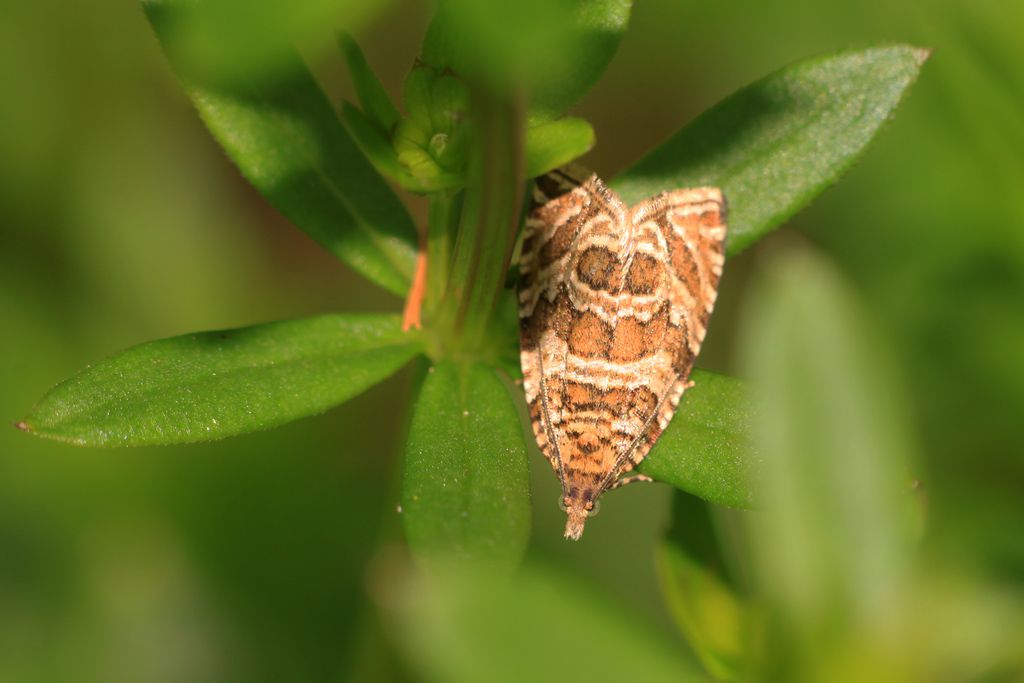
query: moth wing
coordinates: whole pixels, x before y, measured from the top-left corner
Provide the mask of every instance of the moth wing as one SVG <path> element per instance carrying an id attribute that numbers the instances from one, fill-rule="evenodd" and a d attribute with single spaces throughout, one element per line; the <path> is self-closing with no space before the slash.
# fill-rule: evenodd
<path id="1" fill-rule="evenodd" d="M 520 261 L 519 304 L 521 356 L 525 392 L 532 424 L 539 446 L 561 477 L 564 465 L 558 453 L 561 384 L 566 364 L 566 337 L 573 317 L 566 279 L 575 247 L 593 212 L 601 209 L 602 197 L 595 192 L 594 184 L 600 182 L 593 173 L 577 166 L 570 165 L 553 171 L 535 180 L 525 226 Z"/>
<path id="2" fill-rule="evenodd" d="M 632 259 L 623 282 L 624 300 L 632 301 L 632 307 L 623 307 L 616 330 L 616 340 L 633 338 L 633 346 L 623 346 L 622 356 L 632 354 L 648 368 L 646 384 L 635 387 L 628 411 L 629 419 L 641 422 L 641 433 L 625 448 L 613 479 L 640 463 L 657 441 L 671 419 L 688 384 L 688 378 L 705 336 L 708 320 L 714 305 L 724 262 L 725 217 L 726 207 L 721 191 L 716 188 L 696 188 L 667 192 L 631 208 Z"/>
<path id="3" fill-rule="evenodd" d="M 600 209 L 608 192 L 594 173 L 575 165 L 567 165 L 535 179 L 525 225 L 520 258 L 519 306 L 521 322 L 530 320 L 541 297 L 553 302 L 560 288 L 565 282 L 567 268 L 575 245 L 595 210 Z M 603 193 L 594 189 L 601 188 Z"/>

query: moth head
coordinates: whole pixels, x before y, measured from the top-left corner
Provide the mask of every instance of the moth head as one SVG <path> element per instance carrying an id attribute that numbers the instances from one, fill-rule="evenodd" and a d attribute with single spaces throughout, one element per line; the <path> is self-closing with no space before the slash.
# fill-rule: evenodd
<path id="1" fill-rule="evenodd" d="M 559 506 L 568 516 L 565 534 L 566 538 L 577 540 L 581 537 L 586 520 L 590 517 L 596 516 L 600 510 L 600 501 L 591 499 L 589 495 L 577 496 L 564 495 L 559 498 Z"/>

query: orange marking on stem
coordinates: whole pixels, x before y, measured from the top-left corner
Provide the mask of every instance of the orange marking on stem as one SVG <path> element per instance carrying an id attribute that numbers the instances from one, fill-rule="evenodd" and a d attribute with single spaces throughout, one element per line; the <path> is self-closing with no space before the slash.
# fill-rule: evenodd
<path id="1" fill-rule="evenodd" d="M 404 306 L 402 330 L 406 332 L 413 328 L 421 329 L 421 312 L 423 300 L 426 293 L 427 271 L 427 257 L 424 232 L 421 236 L 417 257 L 416 267 L 411 287 Z"/>

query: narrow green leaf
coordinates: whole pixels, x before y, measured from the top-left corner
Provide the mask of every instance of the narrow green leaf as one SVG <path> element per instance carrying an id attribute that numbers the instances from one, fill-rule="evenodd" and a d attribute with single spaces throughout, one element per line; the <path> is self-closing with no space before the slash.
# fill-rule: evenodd
<path id="1" fill-rule="evenodd" d="M 580 118 L 565 118 L 528 129 L 526 135 L 526 144 L 527 178 L 534 178 L 540 176 L 573 160 L 587 152 L 593 147 L 595 140 L 594 130 L 588 121 Z"/>
<path id="2" fill-rule="evenodd" d="M 422 348 L 418 339 L 402 332 L 398 317 L 390 315 L 338 315 L 256 325 L 238 329 L 185 335 L 138 345 L 87 369 L 48 392 L 19 426 L 34 434 L 84 446 L 162 444 L 204 441 L 260 430 L 325 411 L 390 376 Z"/>
<path id="3" fill-rule="evenodd" d="M 401 201 L 355 144 L 311 74 L 293 50 L 280 58 L 278 75 L 274 79 L 218 81 L 176 60 L 173 26 L 194 4 L 147 2 L 146 12 L 204 122 L 245 176 L 287 218 L 347 264 L 386 289 L 402 296 L 407 290 L 414 270 L 417 233 L 414 223 Z"/>
<path id="4" fill-rule="evenodd" d="M 520 361 L 519 328 L 519 303 L 514 283 L 519 279 L 516 273 L 511 286 L 503 291 L 499 298 L 490 329 L 492 355 L 489 362 L 502 369 L 508 377 L 517 382 L 521 381 L 523 377 Z"/>
<path id="5" fill-rule="evenodd" d="M 432 368 L 425 379 L 414 413 L 406 451 L 402 498 L 404 528 L 415 557 L 427 566 L 467 562 L 505 572 L 515 568 L 522 558 L 530 534 L 531 514 L 527 451 L 522 427 L 509 391 L 491 367 L 482 364 L 443 362 Z"/>
<path id="6" fill-rule="evenodd" d="M 582 98 L 596 83 L 603 74 L 616 53 L 621 39 L 627 30 L 633 0 L 580 0 L 577 4 L 570 25 L 570 33 L 565 42 L 573 48 L 571 58 L 558 65 L 549 64 L 547 77 L 538 79 L 533 94 L 526 120 L 532 126 L 557 119 Z"/>
<path id="7" fill-rule="evenodd" d="M 547 681 L 642 681 L 646 683 L 707 681 L 674 643 L 652 626 L 617 607 L 608 597 L 589 588 L 576 577 L 565 576 L 545 567 L 528 565 L 510 581 L 500 581 L 481 572 L 454 572 L 426 580 L 413 578 L 393 592 L 400 598 L 388 606 L 396 610 L 400 640 L 421 680 L 457 683 Z"/>
<path id="8" fill-rule="evenodd" d="M 166 31 L 173 44 L 174 60 L 191 70 L 200 69 L 219 80 L 243 77 L 275 77 L 283 59 L 287 61 L 293 45 L 299 41 L 316 51 L 328 48 L 330 38 L 322 35 L 324 26 L 353 30 L 371 19 L 389 4 L 388 0 L 305 0 L 294 2 L 235 0 L 205 0 L 198 2 L 183 0 L 141 0 L 147 13 L 172 6 L 173 14 L 166 24 Z"/>
<path id="9" fill-rule="evenodd" d="M 872 643 L 883 650 L 895 616 L 905 605 L 916 502 L 910 486 L 911 448 L 909 420 L 889 354 L 857 300 L 836 269 L 807 248 L 776 254 L 746 309 L 740 349 L 744 369 L 758 390 L 759 405 L 754 435 L 764 458 L 765 513 L 748 518 L 758 580 L 788 633 L 790 645 L 799 647 L 798 660 L 814 656 L 854 663 L 860 656 L 855 648 Z M 802 679 L 796 671 L 785 680 Z"/>
<path id="10" fill-rule="evenodd" d="M 382 174 L 400 181 L 410 181 L 411 177 L 398 162 L 398 154 L 389 136 L 385 135 L 365 113 L 347 102 L 343 102 L 340 111 L 341 118 L 349 132 L 367 157 Z"/>
<path id="11" fill-rule="evenodd" d="M 424 40 L 421 61 L 439 71 L 449 69 L 461 77 L 484 83 L 497 90 L 509 89 L 514 79 L 534 76 L 566 56 L 566 43 L 562 40 L 568 28 L 572 10 L 570 0 L 493 0 L 486 2 L 471 0 L 446 0 L 438 4 Z"/>
<path id="12" fill-rule="evenodd" d="M 752 608 L 731 579 L 729 567 L 721 549 L 720 536 L 711 513 L 712 505 L 681 491 L 674 491 L 671 526 L 661 543 L 657 557 L 658 576 L 666 606 L 680 630 L 706 669 L 716 680 L 727 681 L 743 680 L 754 659 L 753 642 L 758 621 Z"/>
<path id="13" fill-rule="evenodd" d="M 552 121 L 560 116 L 593 86 L 609 64 L 627 27 L 631 0 L 488 0 L 449 0 L 440 4 L 424 40 L 422 61 L 437 69 L 449 69 L 463 76 L 481 80 L 501 89 L 524 78 L 531 87 L 532 100 L 527 119 L 530 126 Z"/>
<path id="14" fill-rule="evenodd" d="M 905 45 L 846 50 L 805 60 L 780 70 L 744 88 L 704 113 L 610 183 L 626 202 L 635 203 L 664 191 L 685 187 L 714 186 L 722 188 L 729 206 L 727 246 L 730 254 L 742 250 L 795 214 L 846 172 L 861 155 L 892 114 L 931 52 Z"/>
<path id="15" fill-rule="evenodd" d="M 694 370 L 691 377 L 695 384 L 685 392 L 676 414 L 656 445 L 637 469 L 643 473 L 709 501 L 737 508 L 752 508 L 758 500 L 758 477 L 760 460 L 751 445 L 752 406 L 747 388 L 741 380 L 706 371 Z"/>
<path id="16" fill-rule="evenodd" d="M 342 32 L 338 38 L 345 56 L 351 79 L 364 112 L 370 120 L 384 132 L 390 131 L 401 118 L 400 113 L 374 72 L 369 66 L 364 54 L 355 40 L 348 32 Z"/>

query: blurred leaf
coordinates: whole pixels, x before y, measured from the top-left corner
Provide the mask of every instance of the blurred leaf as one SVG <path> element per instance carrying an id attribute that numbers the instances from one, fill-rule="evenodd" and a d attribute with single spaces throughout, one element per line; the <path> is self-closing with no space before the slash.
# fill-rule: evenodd
<path id="1" fill-rule="evenodd" d="M 572 57 L 559 64 L 547 64 L 548 74 L 536 80 L 527 117 L 528 124 L 533 126 L 556 119 L 564 113 L 595 85 L 610 63 L 628 26 L 631 10 L 632 0 L 577 0 L 570 26 L 570 35 L 566 40 L 573 49 Z"/>
<path id="2" fill-rule="evenodd" d="M 416 404 L 406 450 L 402 498 L 403 520 L 407 538 L 417 559 L 428 565 L 443 562 L 469 562 L 507 572 L 519 564 L 530 535 L 531 515 L 527 454 L 523 431 L 509 391 L 492 368 L 478 363 L 458 363 L 447 361 L 430 368 Z"/>
<path id="3" fill-rule="evenodd" d="M 388 132 L 401 118 L 400 113 L 374 72 L 369 66 L 364 54 L 351 34 L 343 31 L 338 38 L 345 56 L 351 80 L 358 96 L 359 102 L 368 118 L 384 132 Z"/>
<path id="4" fill-rule="evenodd" d="M 564 118 L 553 122 L 529 128 L 526 133 L 526 153 L 527 165 L 526 178 L 534 178 L 540 176 L 573 160 L 587 152 L 593 147 L 595 140 L 594 130 L 587 120 L 579 118 Z"/>
<path id="5" fill-rule="evenodd" d="M 631 2 L 620 0 L 493 0 L 486 2 L 471 0 L 447 0 L 440 3 L 426 35 L 422 55 L 423 62 L 439 70 L 448 69 L 464 77 L 483 80 L 499 87 L 508 87 L 524 76 L 533 87 L 533 98 L 528 119 L 530 125 L 548 122 L 558 117 L 592 87 L 611 61 L 628 23 Z"/>
<path id="6" fill-rule="evenodd" d="M 727 246 L 730 255 L 742 250 L 795 214 L 846 172 L 857 161 L 899 103 L 907 88 L 914 82 L 930 51 L 905 45 L 847 50 L 805 60 L 784 68 L 748 86 L 711 108 L 632 166 L 609 185 L 630 205 L 664 191 L 685 187 L 714 186 L 721 188 L 729 205 Z"/>
<path id="7" fill-rule="evenodd" d="M 226 330 L 185 335 L 138 345 L 81 372 L 48 392 L 19 426 L 37 435 L 82 445 L 122 445 L 165 444 L 204 441 L 264 429 L 327 410 L 388 377 L 422 349 L 418 339 L 401 332 L 399 318 L 391 315 L 345 315 L 339 314 Z"/>
<path id="8" fill-rule="evenodd" d="M 323 32 L 323 26 L 353 29 L 365 23 L 389 4 L 388 0 L 304 0 L 291 2 L 278 0 L 143 0 L 144 9 L 151 18 L 158 12 L 168 16 L 161 22 L 162 39 L 174 62 L 190 72 L 200 71 L 219 81 L 247 78 L 277 77 L 279 68 L 288 64 L 295 42 Z"/>
<path id="9" fill-rule="evenodd" d="M 493 354 L 491 362 L 502 370 L 511 380 L 519 382 L 523 377 L 520 360 L 519 329 L 519 302 L 514 283 L 518 281 L 518 269 L 509 275 L 510 284 L 500 294 L 490 330 L 493 343 Z"/>
<path id="10" fill-rule="evenodd" d="M 414 268 L 417 230 L 404 205 L 357 147 L 307 68 L 293 51 L 281 59 L 281 71 L 276 79 L 260 81 L 217 82 L 194 72 L 189 65 L 174 61 L 175 52 L 169 44 L 171 27 L 187 10 L 179 5 L 148 3 L 144 8 L 205 123 L 248 180 L 291 221 L 343 261 L 384 288 L 402 296 L 407 291 Z"/>
<path id="11" fill-rule="evenodd" d="M 755 437 L 764 459 L 765 505 L 768 512 L 749 517 L 757 577 L 798 647 L 805 664 L 834 656 L 858 658 L 856 651 L 834 649 L 859 646 L 883 648 L 907 595 L 906 576 L 912 542 L 915 499 L 909 485 L 910 452 L 909 421 L 886 349 L 874 333 L 855 296 L 835 269 L 805 247 L 776 254 L 747 308 L 740 350 L 745 372 L 760 392 Z M 863 667 L 884 669 L 884 663 L 863 660 Z"/>
<path id="12" fill-rule="evenodd" d="M 412 179 L 398 162 L 398 154 L 393 145 L 390 136 L 381 131 L 377 124 L 364 112 L 347 102 L 343 102 L 341 106 L 340 115 L 348 131 L 364 153 L 379 172 L 394 179 Z"/>
<path id="13" fill-rule="evenodd" d="M 424 680 L 452 683 L 488 681 L 496 682 L 634 681 L 679 683 L 707 680 L 681 655 L 679 647 L 648 626 L 637 621 L 573 578 L 534 566 L 527 566 L 509 582 L 502 582 L 480 572 L 461 572 L 408 582 L 399 611 L 402 641 Z"/>
<path id="14" fill-rule="evenodd" d="M 750 666 L 753 654 L 753 617 L 750 606 L 737 591 L 726 569 L 709 504 L 687 493 L 674 491 L 671 525 L 660 546 L 657 559 L 659 582 L 670 614 L 707 671 L 718 680 L 734 681 L 743 679 Z"/>
<path id="15" fill-rule="evenodd" d="M 571 19 L 572 0 L 493 0 L 486 2 L 471 0 L 444 0 L 439 2 L 425 37 L 421 57 L 422 62 L 438 71 L 450 70 L 461 77 L 484 82 L 499 89 L 509 88 L 513 78 L 536 74 L 565 54 L 567 46 L 561 39 L 567 34 Z"/>
<path id="16" fill-rule="evenodd" d="M 693 370 L 691 378 L 696 384 L 685 392 L 675 416 L 651 452 L 640 464 L 638 471 L 709 501 L 737 508 L 751 508 L 758 502 L 760 458 L 751 445 L 752 406 L 746 385 L 741 380 L 701 370 Z"/>

